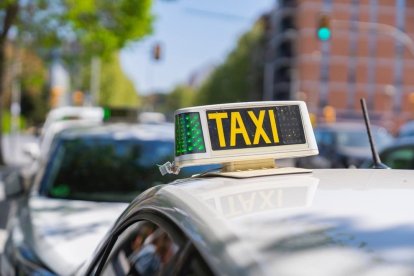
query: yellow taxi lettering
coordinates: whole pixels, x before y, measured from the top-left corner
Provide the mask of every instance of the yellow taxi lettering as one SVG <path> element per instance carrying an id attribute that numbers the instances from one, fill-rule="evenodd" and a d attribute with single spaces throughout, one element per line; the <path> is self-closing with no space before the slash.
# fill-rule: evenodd
<path id="1" fill-rule="evenodd" d="M 270 121 L 273 137 L 273 142 L 275 143 L 279 143 L 279 139 L 277 130 L 276 126 L 276 122 L 274 112 L 273 110 L 268 110 L 269 114 Z"/>
<path id="2" fill-rule="evenodd" d="M 230 139 L 230 146 L 236 146 L 236 135 L 240 134 L 242 135 L 246 145 L 251 145 L 251 142 L 247 133 L 247 131 L 243 122 L 243 121 L 239 112 L 231 112 L 231 120 Z"/>
<path id="3" fill-rule="evenodd" d="M 254 124 L 256 128 L 255 134 L 253 142 L 254 146 L 255 145 L 259 144 L 260 138 L 262 136 L 266 144 L 272 143 L 271 142 L 269 138 L 263 128 L 263 123 L 265 115 L 265 110 L 261 110 L 259 113 L 259 118 L 256 117 L 253 111 L 248 111 L 248 113 Z"/>
<path id="4" fill-rule="evenodd" d="M 212 113 L 208 114 L 208 119 L 211 119 L 216 121 L 216 124 L 218 133 L 219 143 L 220 147 L 226 147 L 226 144 L 224 134 L 223 125 L 222 120 L 228 118 L 228 117 L 227 113 L 223 112 L 224 113 Z"/>

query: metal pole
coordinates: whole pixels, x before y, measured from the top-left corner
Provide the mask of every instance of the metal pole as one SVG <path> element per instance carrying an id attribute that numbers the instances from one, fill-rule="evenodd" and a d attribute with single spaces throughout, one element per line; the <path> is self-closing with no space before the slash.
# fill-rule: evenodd
<path id="1" fill-rule="evenodd" d="M 11 116 L 10 121 L 11 119 L 10 125 L 11 129 L 10 130 L 10 143 L 11 154 L 15 159 L 16 157 L 19 145 L 19 134 L 18 136 L 19 128 L 19 120 L 21 112 L 21 86 L 19 78 L 21 71 L 21 55 L 20 50 L 17 44 L 14 45 L 16 52 L 15 63 L 14 61 L 12 68 L 12 75 L 13 77 L 11 91 L 11 103 L 10 110 Z"/>
<path id="2" fill-rule="evenodd" d="M 320 85 L 319 104 L 319 108 L 320 116 L 322 116 L 322 111 L 324 107 L 328 104 L 329 84 L 329 71 L 330 55 L 331 49 L 329 41 L 322 41 L 321 44 L 321 52 L 320 77 Z M 328 13 L 332 12 L 332 5 L 331 0 L 324 0 L 323 5 L 323 12 Z"/>
<path id="3" fill-rule="evenodd" d="M 101 65 L 100 58 L 96 56 L 92 58 L 91 63 L 91 73 L 90 88 L 91 98 L 92 96 L 91 104 L 94 106 L 99 105 L 100 83 L 100 75 Z"/>
<path id="4" fill-rule="evenodd" d="M 369 33 L 369 55 L 370 57 L 368 67 L 368 97 L 367 95 L 368 103 L 368 107 L 373 110 L 375 106 L 374 100 L 375 96 L 376 84 L 376 68 L 377 64 L 376 60 L 377 50 L 377 32 L 372 28 Z M 370 21 L 376 23 L 378 20 L 378 0 L 370 0 Z"/>

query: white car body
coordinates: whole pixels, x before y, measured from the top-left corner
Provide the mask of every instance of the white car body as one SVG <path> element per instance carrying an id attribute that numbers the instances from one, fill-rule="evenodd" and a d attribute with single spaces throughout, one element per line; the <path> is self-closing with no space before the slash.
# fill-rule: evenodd
<path id="1" fill-rule="evenodd" d="M 191 178 L 164 186 L 133 202 L 119 220 L 112 233 L 128 218 L 148 210 L 155 214 L 169 218 L 175 225 L 181 229 L 201 254 L 212 271 L 218 275 L 311 275 L 320 276 L 342 275 L 383 276 L 387 275 L 400 276 L 414 275 L 414 218 L 412 214 L 414 209 L 414 172 L 394 170 L 373 170 L 341 169 L 339 170 L 318 170 L 308 173 L 286 174 L 266 176 L 254 176 L 243 178 L 212 176 Z M 94 259 L 80 271 L 79 275 L 89 272 Z"/>
<path id="2" fill-rule="evenodd" d="M 58 121 L 67 120 L 76 120 L 76 119 L 102 122 L 104 118 L 104 112 L 103 108 L 99 107 L 84 107 L 68 106 L 64 106 L 66 107 L 61 107 L 51 110 L 47 115 L 42 131 L 42 134 L 46 132 L 49 126 Z"/>
<path id="3" fill-rule="evenodd" d="M 58 275 L 72 275 L 79 267 L 95 250 L 104 236 L 128 205 L 129 203 L 64 199 L 54 198 L 40 193 L 40 183 L 45 176 L 48 164 L 52 155 L 45 153 L 44 158 L 40 164 L 30 193 L 21 206 L 12 222 L 11 236 L 8 246 L 18 252 L 22 248 L 30 248 L 33 253 L 38 258 L 40 263 Z M 87 121 L 65 121 L 55 123 L 49 128 L 50 140 L 47 135 L 42 143 L 47 143 L 45 147 L 49 151 L 55 136 L 65 130 L 69 131 L 61 134 L 78 137 L 77 132 L 88 131 L 88 135 L 100 135 L 115 140 L 166 141 L 173 143 L 173 137 L 174 129 L 172 124 L 146 125 L 113 124 L 106 126 Z M 6 258 L 0 263 L 0 275 L 9 275 L 14 269 Z"/>
<path id="4" fill-rule="evenodd" d="M 95 202 L 52 199 L 36 196 L 32 196 L 29 201 L 29 206 L 31 221 L 32 223 L 30 228 L 25 230 L 26 239 L 29 240 L 41 260 L 55 272 L 59 275 L 71 275 L 79 266 L 83 262 L 91 255 L 108 230 L 113 224 L 115 220 L 129 204 L 123 203 L 113 203 Z M 23 238 L 16 235 L 16 230 L 13 239 Z"/>

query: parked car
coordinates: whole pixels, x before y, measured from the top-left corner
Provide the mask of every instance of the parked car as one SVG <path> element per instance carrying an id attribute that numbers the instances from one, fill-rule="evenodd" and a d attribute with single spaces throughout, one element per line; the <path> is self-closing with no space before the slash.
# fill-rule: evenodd
<path id="1" fill-rule="evenodd" d="M 173 157 L 174 139 L 174 128 L 172 124 L 153 124 L 149 125 L 139 124 L 113 124 L 96 126 L 80 126 L 64 130 L 56 135 L 46 159 L 40 164 L 28 197 L 23 197 L 7 241 L 1 267 L 1 275 L 31 275 L 35 273 L 42 273 L 46 275 L 69 275 L 94 251 L 103 236 L 132 199 L 145 190 L 166 180 L 161 176 L 156 164 L 161 164 Z M 15 179 L 14 187 L 20 187 L 19 179 Z M 169 180 L 177 178 L 173 175 Z M 10 194 L 18 194 L 17 190 Z"/>
<path id="2" fill-rule="evenodd" d="M 409 121 L 407 122 L 401 126 L 399 130 L 398 137 L 414 137 L 414 121 Z"/>
<path id="3" fill-rule="evenodd" d="M 68 106 L 63 106 L 65 107 L 60 107 L 53 109 L 47 114 L 45 122 L 42 129 L 42 134 L 48 131 L 49 126 L 53 125 L 55 123 L 60 121 L 75 120 L 84 120 L 100 122 L 104 121 L 105 114 L 105 110 L 100 107 Z"/>
<path id="4" fill-rule="evenodd" d="M 200 164 L 223 163 L 224 170 L 177 181 L 151 188 L 137 197 L 120 217 L 91 258 L 77 271 L 76 275 L 298 275 L 316 276 L 347 275 L 370 276 L 403 276 L 414 275 L 414 216 L 414 171 L 353 169 L 324 169 L 276 168 L 273 158 L 306 156 L 319 153 L 304 103 L 296 102 L 260 102 L 205 106 L 183 109 L 176 112 L 177 145 L 174 166 L 182 167 Z M 249 139 L 256 136 L 255 145 Z M 240 139 L 230 139 L 239 135 Z M 233 128 L 224 127 L 232 124 Z"/>
<path id="5" fill-rule="evenodd" d="M 319 150 L 319 156 L 301 158 L 297 160 L 297 166 L 308 168 L 340 168 L 359 167 L 367 160 L 372 158 L 371 150 L 365 125 L 362 123 L 346 123 L 338 122 L 338 123 L 319 125 L 314 131 Z M 392 135 L 384 128 L 373 125 L 371 128 L 372 134 L 378 150 L 382 149 L 393 141 Z"/>
<path id="6" fill-rule="evenodd" d="M 408 137 L 396 138 L 391 145 L 383 149 L 379 154 L 382 163 L 386 165 L 392 169 L 414 169 L 414 136 L 412 137 Z M 373 162 L 369 161 L 365 163 L 363 167 L 370 167 Z"/>

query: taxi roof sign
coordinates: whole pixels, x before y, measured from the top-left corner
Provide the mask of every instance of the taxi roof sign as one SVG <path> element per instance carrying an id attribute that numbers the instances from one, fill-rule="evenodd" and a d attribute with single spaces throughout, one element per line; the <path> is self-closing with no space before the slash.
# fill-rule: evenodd
<path id="1" fill-rule="evenodd" d="M 270 101 L 266 102 L 253 102 L 202 106 L 180 109 L 175 112 L 175 157 L 174 166 L 179 167 L 263 159 L 277 159 L 307 156 L 319 154 L 306 105 L 303 101 L 285 101 L 281 102 Z"/>

